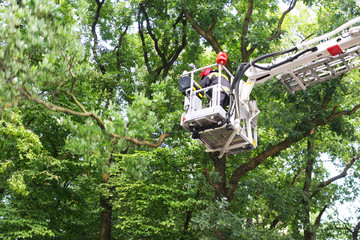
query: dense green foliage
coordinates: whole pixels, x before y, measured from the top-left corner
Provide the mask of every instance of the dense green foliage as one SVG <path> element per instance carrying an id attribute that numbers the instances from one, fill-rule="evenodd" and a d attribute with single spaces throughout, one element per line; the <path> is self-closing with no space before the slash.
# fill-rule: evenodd
<path id="1" fill-rule="evenodd" d="M 360 69 L 291 95 L 274 79 L 255 87 L 253 91 L 261 111 L 259 118 L 259 144 L 257 149 L 219 159 L 208 153 L 179 126 L 183 97 L 177 87 L 178 76 L 192 63 L 201 66 L 213 63 L 217 52 L 224 51 L 229 55 L 228 67 L 235 72 L 240 63 L 267 53 L 290 47 L 306 38 L 323 34 L 360 14 L 359 0 L 248 1 L 208 0 L 127 1 L 87 0 L 74 1 L 21 0 L 0 2 L 0 239 L 259 239 L 357 239 L 360 218 L 357 197 L 359 193 L 359 121 Z M 342 204 L 354 204 L 350 214 L 343 210 Z"/>

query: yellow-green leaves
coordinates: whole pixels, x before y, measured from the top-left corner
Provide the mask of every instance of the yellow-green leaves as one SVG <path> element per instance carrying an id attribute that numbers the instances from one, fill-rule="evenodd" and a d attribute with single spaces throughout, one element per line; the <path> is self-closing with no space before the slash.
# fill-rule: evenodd
<path id="1" fill-rule="evenodd" d="M 12 174 L 10 178 L 8 179 L 8 183 L 10 187 L 15 193 L 20 194 L 27 195 L 30 193 L 26 190 L 26 186 L 24 182 L 23 176 L 21 173 L 17 172 L 13 174 Z"/>
<path id="2" fill-rule="evenodd" d="M 66 81 L 71 79 L 68 69 L 70 64 L 83 58 L 83 53 L 77 30 L 75 26 L 67 24 L 61 17 L 61 13 L 58 6 L 54 2 L 45 0 L 36 0 L 34 1 L 22 1 L 22 5 L 19 5 L 14 1 L 9 2 L 7 6 L 0 5 L 0 24 L 2 27 L 0 29 L 0 84 L 3 86 L 9 82 L 13 89 L 19 90 L 20 86 L 25 86 L 34 93 L 50 83 L 59 85 Z"/>
<path id="3" fill-rule="evenodd" d="M 126 114 L 129 123 L 128 128 L 128 132 L 130 136 L 134 136 L 144 138 L 148 138 L 152 134 L 156 132 L 163 132 L 170 131 L 179 114 L 179 111 L 174 112 L 172 111 L 174 106 L 170 101 L 171 97 L 171 93 L 173 90 L 170 79 L 167 80 L 153 84 L 152 84 L 151 88 L 153 91 L 151 98 L 147 97 L 145 94 L 141 92 L 136 94 L 134 100 L 131 105 L 127 109 Z"/>

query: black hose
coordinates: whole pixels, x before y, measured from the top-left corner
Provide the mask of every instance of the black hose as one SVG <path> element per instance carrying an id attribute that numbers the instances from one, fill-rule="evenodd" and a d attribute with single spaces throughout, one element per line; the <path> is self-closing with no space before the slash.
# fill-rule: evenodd
<path id="1" fill-rule="evenodd" d="M 300 52 L 294 56 L 288 58 L 283 61 L 276 64 L 270 65 L 272 66 L 265 67 L 259 66 L 261 65 L 254 64 L 254 61 L 251 62 L 252 66 L 253 66 L 260 69 L 265 70 L 270 70 L 274 68 L 282 65 L 286 63 L 291 62 L 296 59 L 300 56 L 308 52 L 314 52 L 318 50 L 318 48 L 317 47 L 313 47 L 311 48 L 310 48 Z"/>
<path id="2" fill-rule="evenodd" d="M 247 69 L 251 66 L 255 66 L 255 65 L 254 64 L 258 62 L 267 58 L 272 57 L 279 55 L 285 54 L 291 52 L 296 51 L 299 49 L 296 47 L 292 47 L 294 48 L 279 51 L 271 53 L 266 54 L 259 57 L 253 60 L 249 63 L 241 63 L 237 70 L 236 75 L 235 73 L 234 81 L 231 87 L 233 89 L 236 83 L 236 82 L 240 80 Z M 263 67 L 256 65 L 258 68 L 262 69 Z M 303 54 L 305 53 L 302 53 L 299 55 Z"/>
<path id="3" fill-rule="evenodd" d="M 238 98 L 239 94 L 239 83 L 246 71 L 247 70 L 252 66 L 264 70 L 270 70 L 276 67 L 280 66 L 284 64 L 292 61 L 296 59 L 307 52 L 312 51 L 312 52 L 317 51 L 317 47 L 310 48 L 300 52 L 294 56 L 290 57 L 283 61 L 276 64 L 274 64 L 268 67 L 263 67 L 256 64 L 258 62 L 267 58 L 292 52 L 296 51 L 298 50 L 297 46 L 292 48 L 275 52 L 263 55 L 253 60 L 249 63 L 241 63 L 237 70 L 232 84 L 230 90 L 231 94 L 235 86 L 235 96 L 231 95 L 230 99 L 229 108 L 226 116 L 226 120 L 228 121 L 230 117 L 230 113 L 233 107 L 234 99 L 235 97 L 235 101 L 238 106 L 239 106 Z M 252 95 L 250 96 L 255 99 Z"/>
<path id="4" fill-rule="evenodd" d="M 298 49 L 297 47 L 292 47 L 294 48 L 279 51 L 271 53 L 266 54 L 259 57 L 251 61 L 252 65 L 255 63 L 265 59 L 271 57 L 284 54 L 295 51 L 299 50 Z"/>

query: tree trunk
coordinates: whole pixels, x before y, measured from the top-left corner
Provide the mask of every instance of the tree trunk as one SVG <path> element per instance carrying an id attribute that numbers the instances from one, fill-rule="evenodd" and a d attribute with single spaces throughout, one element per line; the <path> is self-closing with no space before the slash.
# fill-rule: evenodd
<path id="1" fill-rule="evenodd" d="M 183 236 L 182 238 L 181 236 L 181 240 L 184 240 L 184 237 L 188 234 L 188 230 L 192 214 L 192 211 L 186 211 L 186 217 L 184 225 Z"/>
<path id="2" fill-rule="evenodd" d="M 360 228 L 360 223 L 359 221 L 355 228 L 352 235 L 353 240 L 358 240 L 358 235 Z"/>
<path id="3" fill-rule="evenodd" d="M 304 228 L 304 240 L 313 240 L 316 238 L 314 233 L 312 230 L 312 228 L 310 220 L 310 215 L 309 196 L 312 179 L 313 166 L 315 162 L 315 158 L 312 155 L 312 151 L 313 147 L 310 140 L 308 140 L 307 143 L 308 144 L 307 149 L 307 162 L 305 172 L 305 181 L 303 189 L 305 195 L 302 201 L 305 217 L 304 215 L 304 220 L 303 224 Z"/>
<path id="4" fill-rule="evenodd" d="M 219 181 L 214 182 L 211 184 L 215 189 L 215 198 L 216 200 L 220 200 L 224 198 L 225 197 L 229 202 L 233 199 L 230 199 L 227 193 L 228 193 L 228 188 L 226 184 L 226 161 L 227 157 L 223 156 L 222 158 L 218 158 L 217 154 L 210 154 L 211 157 L 214 163 L 215 168 L 215 172 L 217 172 L 218 173 L 220 178 Z"/>
<path id="5" fill-rule="evenodd" d="M 110 204 L 109 203 L 109 199 L 107 198 L 103 195 L 101 195 L 100 198 L 101 213 L 100 226 L 100 235 L 99 239 L 102 240 L 110 240 L 111 238 L 111 230 L 112 224 L 111 220 L 112 216 L 112 208 Z M 102 183 L 106 184 L 108 182 L 109 174 L 107 173 L 103 173 L 102 178 Z"/>

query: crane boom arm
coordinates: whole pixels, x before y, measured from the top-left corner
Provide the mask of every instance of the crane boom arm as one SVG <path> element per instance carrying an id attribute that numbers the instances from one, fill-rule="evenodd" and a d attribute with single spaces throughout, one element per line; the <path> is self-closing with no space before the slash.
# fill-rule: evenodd
<path id="1" fill-rule="evenodd" d="M 248 77 L 248 81 L 240 91 L 240 99 L 244 100 L 248 99 L 253 87 L 257 83 L 262 83 L 271 78 L 276 76 L 289 92 L 293 93 L 298 90 L 304 90 L 309 86 L 325 81 L 356 68 L 360 67 L 360 26 L 353 27 L 339 36 L 333 36 L 356 23 L 360 22 L 360 17 L 357 17 L 329 33 L 298 45 L 294 50 L 305 49 L 300 52 L 294 54 L 284 59 L 278 59 L 270 64 L 261 64 L 256 62 L 256 59 L 250 62 L 250 65 L 244 74 Z M 312 45 L 330 37 L 334 37 L 333 38 L 320 43 L 314 46 Z M 259 59 L 265 59 L 260 57 Z"/>

